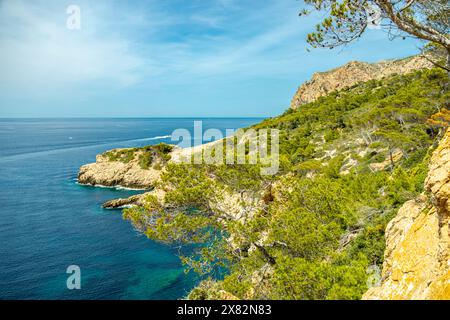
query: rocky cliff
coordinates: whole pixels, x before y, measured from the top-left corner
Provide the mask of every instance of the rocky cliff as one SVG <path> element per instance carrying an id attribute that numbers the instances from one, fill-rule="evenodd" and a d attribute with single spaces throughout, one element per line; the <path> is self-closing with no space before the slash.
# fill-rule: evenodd
<path id="1" fill-rule="evenodd" d="M 425 188 L 426 192 L 416 199 L 406 202 L 399 211 L 397 215 L 388 225 L 386 229 L 386 242 L 385 259 L 383 267 L 381 286 L 372 288 L 364 295 L 364 299 L 450 299 L 450 200 L 450 128 L 442 140 L 432 157 L 429 172 L 425 182 Z"/>
<path id="2" fill-rule="evenodd" d="M 414 56 L 409 58 L 398 60 L 390 60 L 372 64 L 363 62 L 353 61 L 348 63 L 341 67 L 325 72 L 321 72 L 315 73 L 311 79 L 300 86 L 293 98 L 291 104 L 291 109 L 296 109 L 302 105 L 313 101 L 322 96 L 324 96 L 331 92 L 349 87 L 361 82 L 365 82 L 374 79 L 378 80 L 393 74 L 405 74 L 417 69 L 429 68 L 433 67 L 432 63 L 420 56 Z"/>
<path id="3" fill-rule="evenodd" d="M 121 187 L 140 189 L 148 189 L 153 187 L 155 182 L 159 179 L 161 171 L 153 168 L 149 168 L 143 169 L 139 164 L 138 156 L 128 161 L 112 160 L 105 154 L 101 154 L 96 156 L 96 162 L 82 166 L 78 174 L 78 182 L 81 184 L 96 186 Z M 117 149 L 114 151 L 127 150 L 125 149 Z"/>
<path id="4" fill-rule="evenodd" d="M 172 162 L 176 163 L 189 162 L 191 158 L 194 154 L 202 152 L 202 150 L 211 146 L 218 142 L 211 142 L 206 144 L 184 149 L 179 148 L 173 145 L 162 144 L 138 148 L 127 148 L 110 150 L 96 156 L 96 162 L 84 165 L 80 169 L 78 175 L 78 183 L 85 185 L 113 187 L 120 187 L 136 189 L 152 189 L 160 178 L 161 173 L 163 172 L 167 163 Z"/>

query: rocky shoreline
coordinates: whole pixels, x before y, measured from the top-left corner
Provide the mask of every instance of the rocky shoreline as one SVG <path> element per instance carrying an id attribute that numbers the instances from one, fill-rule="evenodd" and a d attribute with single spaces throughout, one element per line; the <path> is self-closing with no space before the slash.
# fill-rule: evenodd
<path id="1" fill-rule="evenodd" d="M 132 148 L 112 149 L 96 156 L 96 162 L 81 166 L 77 176 L 77 182 L 81 185 L 97 187 L 123 188 L 143 191 L 144 193 L 132 196 L 128 198 L 113 199 L 103 203 L 102 207 L 106 209 L 118 209 L 131 206 L 142 205 L 146 196 L 150 194 L 154 195 L 162 199 L 164 196 L 164 192 L 155 188 L 168 163 L 180 163 L 191 157 L 191 155 L 201 152 L 205 148 L 217 142 L 212 142 L 201 145 L 184 149 L 171 145 L 172 150 L 167 153 L 167 161 L 161 161 L 161 157 L 153 157 L 147 168 L 141 168 L 140 159 L 143 153 L 142 149 L 136 148 Z M 120 154 L 132 154 L 126 162 L 122 159 L 111 159 L 111 153 Z M 150 148 L 151 146 L 143 148 Z"/>
<path id="2" fill-rule="evenodd" d="M 160 170 L 156 170 L 152 168 L 146 169 L 140 168 L 137 160 L 133 160 L 128 163 L 124 163 L 119 161 L 111 161 L 103 154 L 101 154 L 96 156 L 96 162 L 82 166 L 78 174 L 78 183 L 92 186 L 121 187 L 144 190 L 153 188 L 154 184 L 159 178 L 160 174 Z"/>

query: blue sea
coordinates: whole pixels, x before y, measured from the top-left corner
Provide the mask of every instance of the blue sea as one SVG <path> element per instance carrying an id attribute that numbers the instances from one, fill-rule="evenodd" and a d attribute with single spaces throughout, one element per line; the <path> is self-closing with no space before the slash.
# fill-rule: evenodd
<path id="1" fill-rule="evenodd" d="M 171 143 L 170 135 L 176 128 L 183 128 L 193 131 L 194 119 L 0 119 L 0 299 L 178 299 L 184 297 L 199 280 L 194 273 L 185 274 L 177 255 L 176 248 L 151 241 L 134 230 L 130 223 L 122 219 L 120 210 L 107 210 L 100 208 L 103 202 L 115 198 L 132 196 L 140 191 L 89 187 L 78 185 L 76 179 L 79 167 L 84 164 L 94 162 L 97 154 L 113 148 L 142 146 L 162 142 Z M 215 119 L 202 119 L 204 129 L 215 128 L 222 130 L 246 127 L 261 120 L 253 118 L 235 119 Z M 66 280 L 70 276 L 66 271 L 69 265 L 78 265 L 81 270 L 81 290 L 67 290 Z"/>

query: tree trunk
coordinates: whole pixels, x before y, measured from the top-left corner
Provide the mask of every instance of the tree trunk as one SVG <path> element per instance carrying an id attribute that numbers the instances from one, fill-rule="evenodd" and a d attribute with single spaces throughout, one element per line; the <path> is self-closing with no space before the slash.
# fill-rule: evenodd
<path id="1" fill-rule="evenodd" d="M 450 48 L 447 48 L 447 61 L 446 65 L 447 69 L 447 73 L 450 80 Z"/>
<path id="2" fill-rule="evenodd" d="M 253 243 L 253 244 L 263 255 L 267 262 L 271 265 L 275 265 L 276 261 L 275 258 L 270 255 L 264 247 L 264 246 Z"/>
<path id="3" fill-rule="evenodd" d="M 389 154 L 391 165 L 391 173 L 394 169 L 395 164 L 394 162 L 392 149 L 390 147 L 389 150 Z"/>

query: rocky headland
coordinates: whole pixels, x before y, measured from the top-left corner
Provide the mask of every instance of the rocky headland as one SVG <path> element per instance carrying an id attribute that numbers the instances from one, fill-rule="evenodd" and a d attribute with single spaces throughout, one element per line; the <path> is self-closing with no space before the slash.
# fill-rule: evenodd
<path id="1" fill-rule="evenodd" d="M 334 91 L 344 89 L 350 87 L 359 83 L 368 81 L 373 79 L 378 80 L 394 74 L 405 74 L 418 69 L 428 68 L 432 68 L 433 64 L 428 60 L 421 56 L 413 56 L 413 57 L 397 60 L 389 60 L 376 63 L 369 63 L 356 61 L 352 61 L 339 68 L 324 72 L 318 72 L 313 75 L 311 79 L 300 86 L 294 96 L 291 103 L 291 109 L 297 109 L 302 105 L 313 101 Z"/>
<path id="2" fill-rule="evenodd" d="M 94 186 L 117 187 L 121 187 L 133 189 L 151 189 L 160 176 L 160 171 L 152 168 L 145 169 L 141 168 L 137 160 L 134 159 L 126 163 L 119 161 L 111 161 L 103 154 L 96 156 L 96 162 L 82 166 L 78 174 L 78 182 L 81 184 Z"/>
<path id="3" fill-rule="evenodd" d="M 172 145 L 162 144 L 138 148 L 131 148 L 113 149 L 96 156 L 96 162 L 84 165 L 80 169 L 78 175 L 78 183 L 82 185 L 105 187 L 134 189 L 143 191 L 150 190 L 150 191 L 124 199 L 114 199 L 104 203 L 103 207 L 109 209 L 122 208 L 137 205 L 143 205 L 145 198 L 149 195 L 155 195 L 161 200 L 164 196 L 164 191 L 156 188 L 161 176 L 165 169 L 168 163 L 181 163 L 187 161 L 195 154 L 201 152 L 206 148 L 214 145 L 217 142 L 212 142 L 206 144 L 184 149 Z"/>

